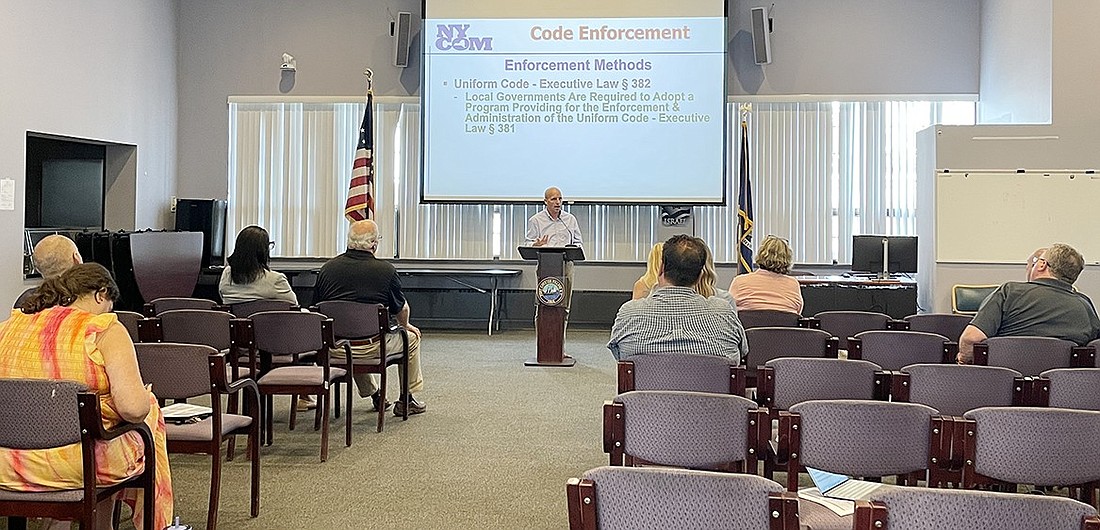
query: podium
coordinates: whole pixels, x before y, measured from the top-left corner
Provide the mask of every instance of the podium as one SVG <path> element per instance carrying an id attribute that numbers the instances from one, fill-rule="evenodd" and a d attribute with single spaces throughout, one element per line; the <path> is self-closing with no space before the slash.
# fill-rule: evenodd
<path id="1" fill-rule="evenodd" d="M 564 354 L 564 340 L 566 320 L 568 312 L 567 304 L 571 295 L 570 279 L 566 277 L 566 269 L 574 261 L 584 261 L 583 250 L 579 247 L 520 246 L 518 249 L 523 259 L 537 261 L 537 274 L 538 282 L 535 293 L 537 306 L 536 319 L 537 348 L 536 357 L 525 362 L 526 366 L 554 366 L 569 367 L 575 365 L 575 359 Z"/>

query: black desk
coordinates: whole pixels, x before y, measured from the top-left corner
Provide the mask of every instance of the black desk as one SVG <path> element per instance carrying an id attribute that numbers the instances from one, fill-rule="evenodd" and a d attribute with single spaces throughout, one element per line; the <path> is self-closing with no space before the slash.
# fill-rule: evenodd
<path id="1" fill-rule="evenodd" d="M 798 277 L 804 302 L 803 315 L 812 316 L 819 312 L 841 310 L 875 311 L 887 314 L 896 319 L 917 313 L 917 295 L 916 282 L 909 279 L 893 279 L 883 280 L 834 276 L 825 277 Z"/>
<path id="2" fill-rule="evenodd" d="M 499 296 L 498 281 L 501 277 L 509 278 L 519 276 L 522 270 L 517 269 L 439 269 L 419 268 L 417 269 L 398 269 L 399 275 L 406 276 L 436 276 L 445 278 L 463 286 L 484 294 L 490 294 L 490 308 L 488 318 L 488 333 L 491 337 L 494 328 L 494 323 L 499 305 L 498 300 Z M 489 278 L 491 287 L 488 291 L 459 278 L 462 277 L 472 277 Z"/>

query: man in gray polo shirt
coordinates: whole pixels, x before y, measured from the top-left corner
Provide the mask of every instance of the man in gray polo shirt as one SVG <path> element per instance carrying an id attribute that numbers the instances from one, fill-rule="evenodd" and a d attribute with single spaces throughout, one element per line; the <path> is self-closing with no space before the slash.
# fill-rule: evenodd
<path id="1" fill-rule="evenodd" d="M 1006 336 L 1031 336 L 1050 337 L 1068 340 L 1082 346 L 1100 335 L 1100 320 L 1090 299 L 1072 288 L 1083 269 L 1084 261 L 1082 255 L 1070 246 L 1059 243 L 1047 248 L 1030 263 L 1028 282 L 1006 282 L 986 299 L 970 324 L 965 329 L 959 341 L 958 363 L 973 363 L 973 345 L 989 337 Z"/>

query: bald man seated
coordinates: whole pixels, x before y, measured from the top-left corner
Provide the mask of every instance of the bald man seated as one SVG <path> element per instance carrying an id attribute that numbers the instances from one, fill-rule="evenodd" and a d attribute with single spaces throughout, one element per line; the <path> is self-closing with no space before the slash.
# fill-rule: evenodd
<path id="1" fill-rule="evenodd" d="M 36 268 L 44 280 L 58 277 L 74 265 L 83 263 L 82 257 L 75 243 L 67 237 L 59 234 L 54 234 L 45 237 L 35 245 L 32 257 Z M 35 292 L 36 288 L 30 288 L 23 292 L 16 300 L 13 308 L 19 308 L 24 300 L 28 298 Z"/>
<path id="2" fill-rule="evenodd" d="M 421 331 L 409 322 L 410 308 L 402 292 L 399 276 L 393 265 L 375 257 L 379 240 L 378 227 L 372 219 L 353 222 L 349 228 L 346 252 L 326 262 L 321 268 L 315 285 L 314 303 L 331 300 L 341 300 L 384 305 L 389 313 L 392 323 L 407 329 L 409 353 L 408 373 L 409 389 L 409 415 L 426 412 L 426 405 L 413 395 L 423 389 L 423 380 L 419 360 Z M 376 409 L 388 406 L 370 374 L 356 374 L 354 378 L 361 397 L 371 397 Z M 371 359 L 376 363 L 379 355 L 379 342 L 352 342 L 352 360 Z M 388 333 L 386 337 L 386 352 L 400 351 L 403 346 L 402 333 Z M 404 416 L 404 395 L 394 406 L 395 415 Z M 344 349 L 332 349 L 333 359 L 344 360 Z"/>

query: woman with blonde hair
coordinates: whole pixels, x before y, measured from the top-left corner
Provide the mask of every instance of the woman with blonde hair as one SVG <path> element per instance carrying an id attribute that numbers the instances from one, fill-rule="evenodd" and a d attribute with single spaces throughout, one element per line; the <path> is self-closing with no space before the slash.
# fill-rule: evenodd
<path id="1" fill-rule="evenodd" d="M 754 272 L 736 276 L 730 286 L 730 292 L 738 310 L 775 310 L 786 311 L 800 314 L 803 307 L 803 300 L 798 280 L 788 275 L 792 264 L 792 250 L 787 240 L 769 234 L 760 245 L 755 260 L 758 269 Z"/>
<path id="2" fill-rule="evenodd" d="M 708 246 L 706 246 L 706 262 L 698 280 L 694 286 L 694 290 L 702 296 L 707 297 L 717 296 L 726 300 L 733 304 L 734 301 L 729 292 L 723 289 L 716 287 L 717 277 L 716 267 L 714 263 L 713 254 Z"/>
<path id="3" fill-rule="evenodd" d="M 647 297 L 650 294 L 657 283 L 662 264 L 663 242 L 658 242 L 652 247 L 647 260 L 647 269 L 644 275 L 637 280 L 634 285 L 632 299 L 636 300 Z"/>

